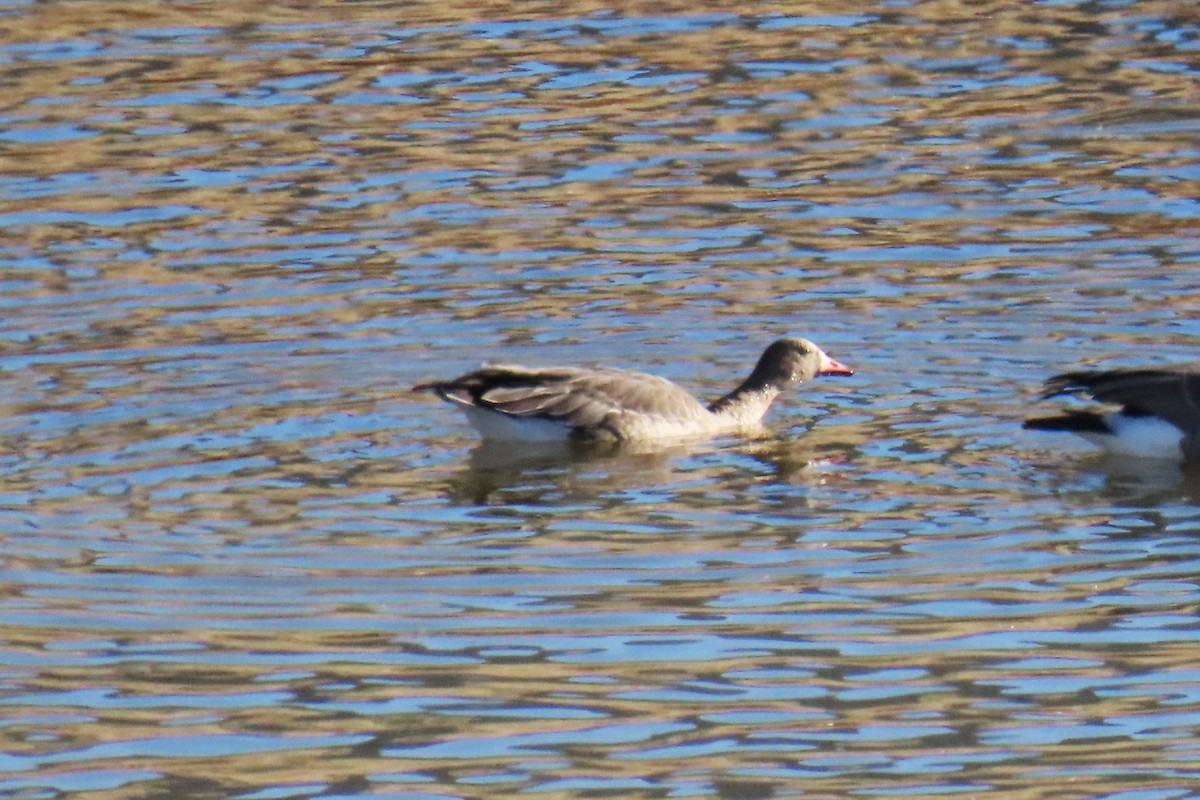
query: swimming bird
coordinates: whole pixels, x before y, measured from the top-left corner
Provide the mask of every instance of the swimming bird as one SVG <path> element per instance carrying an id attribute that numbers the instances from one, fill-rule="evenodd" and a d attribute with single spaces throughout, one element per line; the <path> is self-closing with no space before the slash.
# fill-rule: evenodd
<path id="1" fill-rule="evenodd" d="M 624 369 L 564 367 L 532 368 L 494 363 L 451 380 L 422 383 L 412 388 L 417 392 L 428 391 L 461 408 L 484 439 L 537 441 L 574 440 L 610 440 L 625 441 L 706 436 L 753 428 L 784 389 L 822 375 L 851 375 L 853 371 L 830 357 L 810 340 L 784 337 L 767 347 L 749 377 L 731 392 L 705 406 L 669 379 Z"/>
<path id="2" fill-rule="evenodd" d="M 1105 412 L 1073 411 L 1057 416 L 1029 419 L 1023 425 L 1029 429 L 1073 432 L 1112 452 L 1122 455 L 1176 460 L 1200 460 L 1200 364 L 1173 367 L 1065 372 L 1047 380 L 1044 398 L 1066 395 L 1078 395 L 1122 406 L 1119 410 Z"/>

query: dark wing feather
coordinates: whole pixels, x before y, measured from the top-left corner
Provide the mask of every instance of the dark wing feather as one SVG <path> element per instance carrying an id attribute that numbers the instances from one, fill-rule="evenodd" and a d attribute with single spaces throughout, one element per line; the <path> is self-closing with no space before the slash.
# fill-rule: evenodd
<path id="1" fill-rule="evenodd" d="M 541 385 L 569 379 L 576 370 L 567 368 L 534 370 L 514 366 L 488 365 L 476 371 L 470 372 L 448 381 L 438 381 L 420 384 L 413 387 L 413 391 L 431 391 L 448 400 L 469 404 L 478 403 L 483 395 L 500 388 L 535 389 Z"/>
<path id="2" fill-rule="evenodd" d="M 1060 374 L 1048 379 L 1045 397 L 1067 394 L 1090 396 L 1097 400 L 1121 405 L 1131 412 L 1158 416 L 1187 431 L 1200 429 L 1200 365 L 1176 368 L 1152 369 L 1122 369 L 1102 371 L 1079 371 Z"/>

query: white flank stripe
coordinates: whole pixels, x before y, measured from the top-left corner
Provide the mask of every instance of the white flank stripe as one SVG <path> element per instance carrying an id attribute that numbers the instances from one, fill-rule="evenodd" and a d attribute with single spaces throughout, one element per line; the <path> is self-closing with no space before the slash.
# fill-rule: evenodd
<path id="1" fill-rule="evenodd" d="M 569 439 L 570 427 L 545 419 L 512 417 L 476 407 L 463 405 L 462 407 L 471 425 L 485 438 L 502 441 L 553 442 L 561 442 Z"/>
<path id="2" fill-rule="evenodd" d="M 1182 460 L 1183 431 L 1169 422 L 1155 416 L 1129 416 L 1119 411 L 1106 414 L 1103 419 L 1113 433 L 1109 434 L 1087 433 L 1084 437 L 1114 453 L 1136 457 Z"/>

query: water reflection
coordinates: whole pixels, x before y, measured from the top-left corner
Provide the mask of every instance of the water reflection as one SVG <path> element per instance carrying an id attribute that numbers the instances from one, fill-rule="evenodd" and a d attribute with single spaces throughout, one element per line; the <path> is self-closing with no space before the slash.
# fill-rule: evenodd
<path id="1" fill-rule="evenodd" d="M 486 504 L 495 497 L 507 502 L 521 502 L 520 496 L 542 502 L 546 492 L 557 493 L 581 481 L 594 480 L 603 472 L 605 486 L 612 480 L 628 481 L 629 485 L 639 485 L 643 480 L 658 484 L 670 478 L 671 460 L 670 453 L 642 452 L 625 448 L 619 444 L 566 442 L 526 443 L 484 441 L 473 448 L 466 461 L 466 467 L 450 484 L 451 496 L 462 502 Z"/>
<path id="2" fill-rule="evenodd" d="M 1195 506 L 1200 499 L 1200 474 L 1194 466 L 1181 466 L 1169 460 L 1126 458 L 1092 451 L 1083 445 L 1064 462 L 1060 453 L 1035 455 L 1045 471 L 1040 480 L 1057 487 L 1068 503 L 1070 494 L 1078 494 L 1080 502 L 1091 505 L 1098 494 L 1105 499 L 1118 504 L 1129 504 L 1135 507 L 1158 507 L 1181 503 Z"/>
<path id="3" fill-rule="evenodd" d="M 1076 365 L 1192 361 L 1196 337 L 1194 20 L 1173 3 L 1108 5 L 891 4 L 845 9 L 782 6 L 526 9 L 437 4 L 272 7 L 270 19 L 246 7 L 95 6 L 71 15 L 58 2 L 9 6 L 0 42 L 8 104 L 0 118 L 0 498 L 0 793 L 35 798 L 79 795 L 505 797 L 523 793 L 722 796 L 1040 793 L 1066 779 L 1080 796 L 1189 794 L 1200 502 L 1191 470 L 1120 462 L 1019 429 L 1043 378 Z M 771 336 L 805 332 L 856 368 L 856 380 L 783 399 L 763 438 L 724 439 L 655 451 L 529 452 L 479 445 L 456 416 L 403 395 L 417 379 L 497 362 L 635 364 L 715 396 Z"/>

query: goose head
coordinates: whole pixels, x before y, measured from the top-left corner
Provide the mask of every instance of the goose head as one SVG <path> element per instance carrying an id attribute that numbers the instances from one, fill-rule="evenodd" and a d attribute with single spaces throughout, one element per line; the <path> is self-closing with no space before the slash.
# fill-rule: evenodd
<path id="1" fill-rule="evenodd" d="M 801 338 L 784 338 L 770 344 L 760 358 L 748 382 L 762 386 L 769 386 L 781 390 L 790 386 L 806 382 L 819 375 L 853 375 L 852 369 L 831 358 L 819 347 L 809 340 Z"/>

